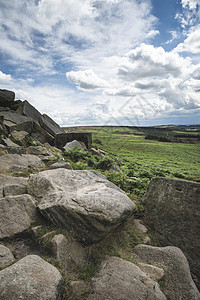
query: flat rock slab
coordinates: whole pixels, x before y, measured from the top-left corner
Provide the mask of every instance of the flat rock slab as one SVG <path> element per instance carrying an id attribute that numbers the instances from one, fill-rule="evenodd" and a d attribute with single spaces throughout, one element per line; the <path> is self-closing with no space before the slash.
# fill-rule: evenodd
<path id="1" fill-rule="evenodd" d="M 17 113 L 23 116 L 25 116 L 32 120 L 33 120 L 37 123 L 38 123 L 41 116 L 42 116 L 39 111 L 26 100 L 24 101 L 20 104 L 18 110 L 17 108 Z"/>
<path id="2" fill-rule="evenodd" d="M 0 174 L 0 198 L 4 196 L 11 195 L 17 195 L 26 194 L 27 192 L 27 178 L 21 177 L 5 176 L 7 175 Z"/>
<path id="3" fill-rule="evenodd" d="M 124 220 L 132 215 L 135 209 L 135 204 L 129 199 L 125 193 L 116 186 L 110 182 L 102 175 L 94 171 L 79 170 L 81 171 L 68 170 L 60 168 L 60 169 L 44 171 L 37 174 L 31 174 L 28 183 L 28 192 L 40 201 L 38 207 L 41 213 L 54 224 L 72 231 L 73 236 L 79 241 L 88 244 L 95 242 L 101 239 L 113 229 L 124 221 Z"/>
<path id="4" fill-rule="evenodd" d="M 6 247 L 5 246 L 0 244 L 0 266 L 1 268 L 5 267 L 15 261 L 15 259 L 10 249 Z"/>
<path id="5" fill-rule="evenodd" d="M 25 194 L 26 195 L 10 196 L 0 198 L 0 239 L 6 238 L 7 237 L 11 237 L 15 235 L 23 232 L 28 229 L 28 228 L 31 224 L 33 222 L 37 220 L 37 215 L 36 204 L 34 199 L 32 196 Z"/>
<path id="6" fill-rule="evenodd" d="M 61 299 L 61 290 L 63 282 L 62 276 L 58 270 L 53 266 L 45 261 L 37 255 L 28 255 L 13 265 L 1 271 L 0 272 L 0 299 L 3 300 L 19 299 L 22 300 L 57 300 Z"/>
<path id="7" fill-rule="evenodd" d="M 35 168 L 44 166 L 44 164 L 40 158 L 34 155 L 29 155 L 23 154 L 25 155 L 13 154 L 10 154 L 6 155 L 0 156 L 0 173 L 6 172 L 11 173 L 17 172 L 18 173 L 22 172 L 26 172 L 30 169 L 28 168 Z"/>
<path id="8" fill-rule="evenodd" d="M 181 249 L 186 256 L 189 262 L 192 274 L 196 279 L 200 289 L 200 209 L 200 183 L 193 182 L 168 178 L 156 178 L 151 181 L 147 192 L 144 198 L 143 204 L 145 208 L 146 217 L 148 221 L 153 227 L 157 233 L 158 238 L 162 246 L 172 245 Z"/>
<path id="9" fill-rule="evenodd" d="M 167 299 L 174 300 L 180 299 L 183 300 L 200 300 L 200 294 L 197 289 L 192 279 L 188 262 L 184 254 L 179 248 L 171 246 L 165 247 L 156 247 L 140 244 L 142 245 L 137 245 L 134 249 L 138 259 L 145 263 L 154 265 L 159 266 L 163 266 L 164 270 L 164 285 L 163 289 Z"/>
<path id="10" fill-rule="evenodd" d="M 30 122 L 31 120 L 31 119 L 27 117 L 11 111 L 2 111 L 1 110 L 0 115 L 4 117 L 4 124 L 5 124 L 9 127 L 14 125 L 19 124 L 26 122 Z M 8 123 L 5 122 L 7 121 Z"/>
<path id="11" fill-rule="evenodd" d="M 123 300 L 165 300 L 167 299 L 161 291 L 159 286 L 156 282 L 152 280 L 134 264 L 130 262 L 128 262 L 116 257 L 109 257 L 101 264 L 99 272 L 96 275 L 92 280 L 92 292 L 88 299 L 89 300 L 114 300 L 118 299 Z"/>
<path id="12" fill-rule="evenodd" d="M 61 133 L 65 133 L 65 130 L 63 129 L 47 115 L 45 114 L 43 114 L 39 120 L 39 122 L 41 126 L 42 127 L 49 133 L 53 136 L 55 136 L 57 134 Z"/>

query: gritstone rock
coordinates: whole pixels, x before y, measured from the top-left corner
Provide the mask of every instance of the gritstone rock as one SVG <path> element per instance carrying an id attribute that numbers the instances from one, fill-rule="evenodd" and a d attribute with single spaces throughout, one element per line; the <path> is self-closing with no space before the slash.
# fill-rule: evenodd
<path id="1" fill-rule="evenodd" d="M 184 300 L 200 300 L 200 295 L 192 279 L 190 272 L 189 266 L 186 258 L 183 253 L 179 248 L 170 246 L 166 247 L 156 247 L 144 245 L 138 245 L 133 249 L 137 256 L 142 262 L 150 264 L 154 264 L 158 266 L 163 266 L 164 270 L 164 292 L 167 297 L 171 300 L 175 300 L 179 299 Z"/>
<path id="2" fill-rule="evenodd" d="M 3 89 L 0 89 L 0 106 L 6 107 L 10 107 L 11 103 L 14 102 L 15 97 L 15 93 L 11 91 Z"/>
<path id="3" fill-rule="evenodd" d="M 117 299 L 124 300 L 165 300 L 167 299 L 160 289 L 159 284 L 151 279 L 134 264 L 116 257 L 109 257 L 101 263 L 100 270 L 92 280 L 92 292 L 88 299 L 89 300 L 113 300 Z"/>
<path id="4" fill-rule="evenodd" d="M 10 249 L 6 247 L 5 246 L 0 244 L 0 267 L 3 268 L 15 261 L 15 259 Z"/>
<path id="5" fill-rule="evenodd" d="M 61 275 L 59 271 L 53 266 L 45 261 L 37 255 L 28 255 L 20 260 L 16 263 L 0 272 L 0 299 L 3 300 L 19 299 L 22 300 L 57 300 L 61 299 L 61 289 L 63 284 L 63 280 Z"/>
<path id="6" fill-rule="evenodd" d="M 153 227 L 157 233 L 158 238 L 162 246 L 172 245 L 180 248 L 186 256 L 189 262 L 192 274 L 197 281 L 196 282 L 200 289 L 200 243 L 196 241 L 200 241 L 200 183 L 167 178 L 156 178 L 151 181 L 143 202 L 145 209 L 147 220 Z"/>
<path id="7" fill-rule="evenodd" d="M 125 193 L 116 186 L 107 180 L 104 176 L 97 173 L 99 172 L 82 170 L 78 171 L 62 169 L 57 169 L 55 170 L 50 170 L 30 175 L 28 183 L 28 192 L 36 197 L 40 202 L 38 206 L 41 213 L 55 225 L 71 230 L 76 239 L 87 244 L 95 242 L 101 239 L 113 229 L 120 224 L 126 219 L 132 215 L 135 209 L 135 204 L 127 197 Z"/>

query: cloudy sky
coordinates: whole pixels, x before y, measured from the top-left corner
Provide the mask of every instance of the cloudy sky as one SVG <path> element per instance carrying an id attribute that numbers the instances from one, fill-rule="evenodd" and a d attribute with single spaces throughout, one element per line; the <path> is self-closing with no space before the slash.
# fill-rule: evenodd
<path id="1" fill-rule="evenodd" d="M 62 126 L 85 125 L 137 125 L 192 124 L 200 123 L 200 0 L 25 0 L 0 0 L 0 88 L 13 90 L 16 94 L 16 99 L 27 100 L 39 110 L 50 115 Z"/>

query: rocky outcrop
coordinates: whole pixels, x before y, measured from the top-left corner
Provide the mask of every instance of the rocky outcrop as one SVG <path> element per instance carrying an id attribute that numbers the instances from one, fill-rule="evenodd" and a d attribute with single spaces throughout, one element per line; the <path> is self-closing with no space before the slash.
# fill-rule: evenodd
<path id="1" fill-rule="evenodd" d="M 57 300 L 61 299 L 61 289 L 63 284 L 63 280 L 61 275 L 59 271 L 54 267 L 48 263 L 38 256 L 34 255 L 29 255 L 20 260 L 13 265 L 1 271 L 0 272 L 0 300 L 9 300 L 13 299 L 28 300 L 26 299 L 33 300 Z"/>
<path id="2" fill-rule="evenodd" d="M 3 89 L 0 89 L 0 106 L 5 107 L 10 107 L 10 104 L 14 102 L 15 97 L 15 93 L 14 92 Z"/>
<path id="3" fill-rule="evenodd" d="M 37 216 L 36 203 L 34 199 L 34 198 L 29 195 L 23 194 L 25 195 L 12 196 L 8 196 L 1 198 L 0 199 L 0 217 L 1 215 L 0 222 L 0 239 L 6 238 L 7 237 L 11 237 L 15 235 L 23 232 L 28 229 L 32 222 L 37 221 Z"/>
<path id="4" fill-rule="evenodd" d="M 145 209 L 147 220 L 156 232 L 162 246 L 171 245 L 179 247 L 185 254 L 189 262 L 192 274 L 197 281 L 199 288 L 200 286 L 200 243 L 198 242 L 200 239 L 200 183 L 167 178 L 156 178 L 151 181 L 143 202 Z"/>
<path id="5" fill-rule="evenodd" d="M 7 266 L 13 262 L 15 261 L 15 259 L 10 249 L 6 247 L 5 246 L 0 244 L 0 268 L 6 267 Z"/>
<path id="6" fill-rule="evenodd" d="M 28 182 L 28 191 L 40 201 L 38 207 L 41 213 L 48 219 L 57 226 L 66 228 L 72 231 L 77 240 L 87 244 L 95 242 L 101 239 L 117 226 L 123 222 L 127 218 L 132 215 L 135 209 L 134 203 L 127 197 L 125 193 L 116 186 L 110 182 L 102 175 L 94 171 L 77 171 L 61 169 L 54 170 L 50 170 L 31 175 Z"/>
<path id="7" fill-rule="evenodd" d="M 41 159 L 38 157 L 34 155 L 26 155 L 12 154 L 8 154 L 6 155 L 0 156 L 0 173 L 5 173 L 3 172 L 10 173 L 18 172 L 19 173 L 28 172 L 29 169 L 32 168 L 44 167 L 44 165 Z"/>
<path id="8" fill-rule="evenodd" d="M 167 299 L 160 289 L 159 284 L 151 279 L 134 264 L 130 262 L 128 262 L 116 257 L 110 257 L 103 261 L 99 270 L 96 275 L 92 280 L 92 292 L 88 299 L 89 300 L 112 300 L 116 299 L 125 300 L 165 300 Z"/>
<path id="9" fill-rule="evenodd" d="M 163 290 L 168 299 L 175 300 L 179 299 L 184 300 L 200 300 L 200 294 L 197 289 L 193 281 L 190 273 L 190 269 L 186 258 L 183 253 L 179 248 L 170 246 L 166 247 L 154 247 L 146 245 L 137 245 L 134 249 L 138 259 L 146 263 L 155 265 L 160 266 L 164 269 L 164 275 Z"/>

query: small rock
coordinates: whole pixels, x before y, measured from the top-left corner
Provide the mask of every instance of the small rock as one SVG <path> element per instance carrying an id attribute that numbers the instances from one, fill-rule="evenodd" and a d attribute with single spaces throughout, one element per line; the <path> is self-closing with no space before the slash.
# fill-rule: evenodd
<path id="1" fill-rule="evenodd" d="M 82 267 L 88 264 L 86 251 L 81 244 L 69 238 L 66 238 L 63 234 L 59 234 L 54 236 L 51 242 L 53 256 L 57 259 L 61 266 L 63 266 L 66 271 L 68 271 L 72 270 L 74 266 L 77 266 Z"/>
<path id="2" fill-rule="evenodd" d="M 134 224 L 139 232 L 142 234 L 146 234 L 148 231 L 147 227 L 144 225 L 143 225 L 141 220 L 139 219 L 135 219 L 134 222 Z"/>
<path id="3" fill-rule="evenodd" d="M 63 148 L 66 150 L 75 149 L 73 148 L 77 147 L 81 149 L 84 150 L 84 148 L 81 144 L 81 143 L 76 140 L 74 140 L 71 142 L 66 143 L 66 144 Z"/>
<path id="4" fill-rule="evenodd" d="M 70 164 L 63 159 L 62 159 L 57 162 L 53 164 L 48 168 L 50 169 L 55 169 L 62 168 L 71 170 L 73 169 Z"/>
<path id="5" fill-rule="evenodd" d="M 29 137 L 29 133 L 28 133 L 25 131 L 13 131 L 12 130 L 11 135 L 16 142 L 17 143 L 18 143 L 22 146 L 26 146 L 28 137 Z"/>
<path id="6" fill-rule="evenodd" d="M 15 261 L 15 259 L 10 249 L 6 247 L 5 246 L 0 244 L 0 267 L 3 268 Z"/>

